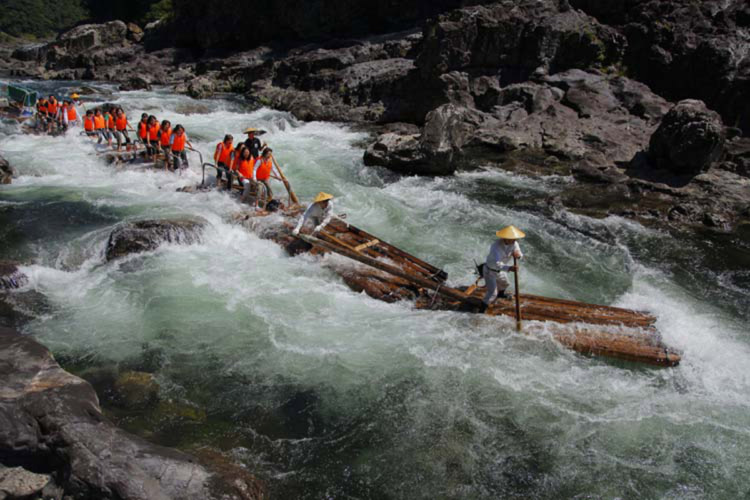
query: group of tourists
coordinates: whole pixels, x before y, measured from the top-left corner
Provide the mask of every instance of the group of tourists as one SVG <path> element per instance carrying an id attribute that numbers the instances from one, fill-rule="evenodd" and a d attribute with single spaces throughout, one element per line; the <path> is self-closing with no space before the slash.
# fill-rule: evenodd
<path id="1" fill-rule="evenodd" d="M 216 184 L 218 188 L 222 188 L 222 179 L 226 181 L 225 189 L 232 190 L 236 178 L 237 183 L 243 190 L 241 198 L 242 202 L 248 202 L 253 192 L 253 202 L 257 208 L 262 201 L 264 205 L 274 198 L 269 179 L 275 179 L 286 184 L 286 180 L 281 176 L 280 172 L 274 172 L 273 150 L 265 143 L 261 143 L 258 136 L 264 132 L 252 127 L 246 129 L 247 139 L 235 146 L 234 137 L 230 134 L 225 135 L 223 141 L 217 144 L 213 157 L 216 168 Z"/>
<path id="2" fill-rule="evenodd" d="M 80 102 L 78 94 L 74 93 L 66 100 L 58 100 L 53 94 L 46 98 L 42 97 L 36 102 L 37 129 L 49 133 L 60 131 L 64 132 L 71 126 L 75 126 L 81 122 L 77 107 Z"/>

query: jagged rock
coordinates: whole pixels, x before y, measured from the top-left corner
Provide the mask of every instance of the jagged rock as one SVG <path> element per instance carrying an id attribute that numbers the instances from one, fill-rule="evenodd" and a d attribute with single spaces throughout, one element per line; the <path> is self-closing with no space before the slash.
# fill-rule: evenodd
<path id="1" fill-rule="evenodd" d="M 128 371 L 119 375 L 114 384 L 114 402 L 125 409 L 143 409 L 153 405 L 158 401 L 159 395 L 159 386 L 152 374 L 143 372 Z"/>
<path id="2" fill-rule="evenodd" d="M 121 84 L 119 88 L 121 91 L 142 90 L 151 90 L 151 85 L 150 81 L 146 78 L 142 76 L 131 76 L 128 80 Z"/>
<path id="3" fill-rule="evenodd" d="M 53 43 L 49 48 L 58 47 L 64 48 L 68 53 L 79 53 L 100 47 L 107 47 L 120 44 L 125 41 L 128 31 L 127 25 L 121 21 L 113 21 L 102 24 L 92 24 L 82 25 L 60 35 L 56 43 Z"/>
<path id="4" fill-rule="evenodd" d="M 116 228 L 110 235 L 106 249 L 106 257 L 108 261 L 130 254 L 154 250 L 163 243 L 190 244 L 201 241 L 201 230 L 207 222 L 201 219 L 175 219 L 173 220 L 146 220 L 126 223 Z"/>
<path id="5" fill-rule="evenodd" d="M 702 101 L 692 100 L 685 100 L 680 102 L 666 114 L 658 128 L 651 137 L 648 154 L 655 166 L 679 173 L 694 174 L 707 171 L 722 155 L 725 139 L 724 128 L 719 114 L 708 109 Z"/>
<path id="6" fill-rule="evenodd" d="M 0 463 L 0 498 L 18 499 L 30 497 L 41 492 L 51 480 L 50 476 L 46 474 L 39 474 L 31 472 L 21 467 L 4 468 Z"/>
<path id="7" fill-rule="evenodd" d="M 17 175 L 15 170 L 4 157 L 0 156 L 0 184 L 11 184 L 13 177 Z"/>
<path id="8" fill-rule="evenodd" d="M 187 87 L 187 94 L 193 98 L 200 99 L 211 97 L 215 92 L 215 86 L 213 81 L 206 77 L 201 76 L 190 81 Z"/>
<path id="9" fill-rule="evenodd" d="M 4 463 L 48 470 L 60 479 L 66 495 L 76 498 L 147 500 L 175 498 L 194 500 L 263 498 L 264 488 L 250 475 L 227 477 L 220 471 L 216 474 L 195 462 L 195 458 L 178 451 L 154 445 L 118 429 L 102 415 L 95 392 L 88 383 L 62 370 L 48 350 L 28 335 L 21 335 L 10 329 L 0 328 L 0 378 L 3 382 L 0 400 L 0 457 Z M 245 493 L 248 489 L 257 493 L 250 496 Z"/>
<path id="10" fill-rule="evenodd" d="M 506 3 L 500 2 L 484 6 L 469 7 L 451 12 L 427 23 L 424 32 L 423 48 L 417 59 L 417 65 L 426 75 L 436 75 L 456 70 L 463 71 L 492 69 L 500 73 L 503 83 L 512 83 L 527 80 L 536 72 L 556 72 L 571 68 L 587 68 L 619 60 L 624 46 L 623 37 L 614 30 L 600 24 L 593 18 L 579 11 L 561 9 L 557 1 L 522 0 L 510 8 Z"/>
<path id="11" fill-rule="evenodd" d="M 28 283 L 28 277 L 18 270 L 18 263 L 13 261 L 0 260 L 0 290 L 5 289 L 16 289 L 22 287 Z"/>
<path id="12" fill-rule="evenodd" d="M 144 31 L 135 23 L 129 22 L 127 25 L 127 35 L 128 39 L 136 43 L 142 40 L 144 35 Z"/>

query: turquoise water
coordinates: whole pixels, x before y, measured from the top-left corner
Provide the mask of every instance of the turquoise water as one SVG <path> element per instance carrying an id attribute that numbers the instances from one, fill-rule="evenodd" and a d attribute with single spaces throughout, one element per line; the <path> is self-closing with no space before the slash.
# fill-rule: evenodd
<path id="1" fill-rule="evenodd" d="M 185 126 L 193 143 L 208 157 L 225 132 L 239 134 L 247 125 L 261 126 L 300 198 L 308 200 L 321 189 L 337 195 L 337 210 L 357 225 L 447 270 L 452 284 L 472 282 L 472 259 L 482 260 L 495 230 L 511 222 L 527 231 L 522 286 L 528 292 L 650 310 L 666 343 L 683 351 L 683 363 L 676 369 L 658 370 L 578 356 L 553 342 L 545 324 L 528 323 L 524 334 L 516 333 L 510 320 L 414 310 L 410 304 L 385 304 L 348 290 L 331 268 L 349 264 L 336 258 L 288 257 L 278 246 L 226 221 L 241 205 L 222 193 L 178 194 L 179 187 L 200 182 L 197 157 L 191 157 L 192 170 L 182 176 L 145 169 L 116 169 L 97 158 L 88 141 L 74 134 L 55 138 L 21 135 L 9 124 L 1 127 L 0 150 L 22 174 L 11 186 L 0 186 L 0 257 L 24 260 L 31 288 L 46 297 L 45 309 L 24 329 L 47 344 L 61 360 L 77 367 L 120 366 L 152 370 L 160 385 L 161 399 L 204 410 L 206 418 L 177 420 L 112 411 L 124 426 L 160 443 L 188 448 L 205 445 L 221 449 L 265 480 L 276 498 L 743 498 L 750 490 L 750 337 L 748 333 L 750 280 L 748 238 L 676 236 L 616 217 L 599 220 L 545 208 L 544 200 L 573 181 L 563 177 L 533 179 L 490 169 L 443 178 L 402 177 L 361 163 L 364 134 L 336 124 L 298 122 L 286 114 L 269 110 L 249 111 L 229 100 L 196 101 L 164 92 L 116 92 L 105 100 L 122 103 L 132 118 L 144 110 Z M 121 220 L 186 215 L 208 220 L 202 244 L 165 247 L 107 264 L 102 255 L 109 232 Z"/>

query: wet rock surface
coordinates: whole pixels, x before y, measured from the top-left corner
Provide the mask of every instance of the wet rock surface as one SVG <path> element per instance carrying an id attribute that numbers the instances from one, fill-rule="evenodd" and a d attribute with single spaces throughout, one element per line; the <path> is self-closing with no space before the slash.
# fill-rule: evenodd
<path id="1" fill-rule="evenodd" d="M 29 337 L 5 328 L 0 328 L 0 377 L 3 381 L 0 391 L 0 462 L 7 467 L 22 467 L 37 474 L 48 475 L 72 498 L 139 499 L 179 498 L 190 499 L 233 498 L 260 498 L 263 492 L 258 483 L 248 484 L 249 475 L 230 477 L 220 470 L 217 475 L 195 461 L 193 457 L 177 451 L 153 445 L 115 427 L 102 415 L 96 393 L 87 382 L 62 370 L 47 349 Z"/>
<path id="2" fill-rule="evenodd" d="M 173 219 L 171 220 L 148 220 L 129 222 L 120 225 L 110 234 L 105 253 L 106 259 L 110 261 L 131 254 L 154 250 L 164 243 L 185 244 L 195 243 L 201 241 L 201 231 L 207 222 L 197 219 Z"/>
<path id="3" fill-rule="evenodd" d="M 9 163 L 5 158 L 0 155 L 0 184 L 11 184 L 13 177 L 17 175 L 15 170 Z"/>
<path id="4" fill-rule="evenodd" d="M 19 270 L 19 263 L 17 262 L 5 260 L 0 260 L 0 290 L 7 290 L 20 288 L 28 283 L 28 277 Z"/>

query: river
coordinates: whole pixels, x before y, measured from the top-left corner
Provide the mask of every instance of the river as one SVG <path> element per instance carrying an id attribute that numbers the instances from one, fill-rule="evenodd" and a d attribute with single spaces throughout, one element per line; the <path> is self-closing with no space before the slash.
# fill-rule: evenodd
<path id="1" fill-rule="evenodd" d="M 193 144 L 208 158 L 225 132 L 240 137 L 245 126 L 261 127 L 301 200 L 309 200 L 320 190 L 333 193 L 351 222 L 447 270 L 451 284 L 472 282 L 473 259 L 483 260 L 495 230 L 512 223 L 527 232 L 521 287 L 527 292 L 646 310 L 654 314 L 665 343 L 683 351 L 683 362 L 675 369 L 655 369 L 581 356 L 554 343 L 544 324 L 528 324 L 526 333 L 515 333 L 513 321 L 447 312 L 416 311 L 410 303 L 386 304 L 349 290 L 335 273 L 311 256 L 289 257 L 276 245 L 226 221 L 241 205 L 221 192 L 179 193 L 176 188 L 201 181 L 196 155 L 184 176 L 143 168 L 115 169 L 97 157 L 89 141 L 73 132 L 62 138 L 25 135 L 7 122 L 0 130 L 0 150 L 21 174 L 10 186 L 0 186 L 0 258 L 19 259 L 44 304 L 24 330 L 46 344 L 67 368 L 79 372 L 106 366 L 138 367 L 155 373 L 162 399 L 194 410 L 194 415 L 176 419 L 153 412 L 108 412 L 120 425 L 155 442 L 188 450 L 210 447 L 221 450 L 268 482 L 273 498 L 493 499 L 498 498 L 744 498 L 750 491 L 750 240 L 746 231 L 724 237 L 676 235 L 621 218 L 592 219 L 560 209 L 543 210 L 544 200 L 573 180 L 558 176 L 531 178 L 489 168 L 442 178 L 400 176 L 362 164 L 364 134 L 340 124 L 298 122 L 287 114 L 266 109 L 250 112 L 237 100 L 197 101 L 163 91 L 114 92 L 106 101 L 120 103 L 135 123 L 142 110 L 184 125 Z M 122 220 L 188 215 L 208 220 L 203 243 L 187 246 L 165 245 L 155 251 L 108 263 L 102 257 L 109 232 Z M 70 91 L 75 82 L 25 83 L 45 90 Z"/>

